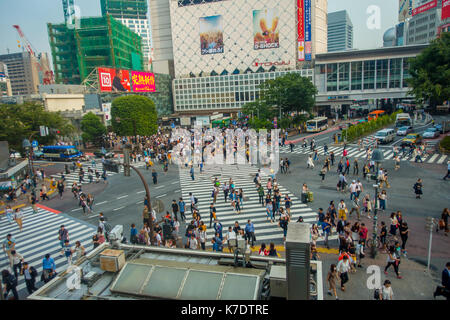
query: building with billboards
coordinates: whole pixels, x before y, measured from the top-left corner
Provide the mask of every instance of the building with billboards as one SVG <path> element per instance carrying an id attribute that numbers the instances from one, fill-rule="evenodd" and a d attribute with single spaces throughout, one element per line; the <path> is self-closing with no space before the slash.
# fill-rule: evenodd
<path id="1" fill-rule="evenodd" d="M 50 45 L 53 59 L 55 79 L 57 83 L 72 84 L 80 84 L 85 79 L 99 66 L 106 66 L 125 69 L 142 70 L 143 63 L 142 44 L 142 40 L 140 36 L 112 17 L 108 14 L 104 17 L 80 18 L 80 26 L 77 28 L 69 28 L 66 23 L 58 24 L 47 23 Z"/>
<path id="2" fill-rule="evenodd" d="M 411 98 L 408 94 L 409 88 L 407 83 L 409 64 L 408 59 L 416 56 L 429 45 L 401 46 L 364 50 L 336 52 L 317 55 L 315 62 L 315 84 L 319 92 L 315 99 L 319 114 L 324 114 L 330 116 L 330 113 L 339 110 L 344 113 L 354 103 L 360 101 L 381 108 L 388 104 L 392 107 L 402 99 Z"/>
<path id="3" fill-rule="evenodd" d="M 147 0 L 101 0 L 101 9 L 103 17 L 107 14 L 119 21 L 142 38 L 143 70 L 150 70 L 151 47 L 151 33 L 148 16 L 148 7 Z"/>
<path id="4" fill-rule="evenodd" d="M 201 1 L 193 0 L 170 1 L 170 10 L 173 46 L 178 49 L 174 52 L 175 79 L 173 85 L 175 111 L 181 113 L 203 113 L 226 110 L 236 112 L 246 102 L 254 101 L 259 95 L 258 85 L 267 79 L 272 79 L 288 72 L 297 72 L 313 79 L 313 61 L 317 53 L 327 52 L 327 1 L 295 0 L 280 0 L 276 4 L 268 0 L 250 0 L 246 1 L 230 0 Z"/>

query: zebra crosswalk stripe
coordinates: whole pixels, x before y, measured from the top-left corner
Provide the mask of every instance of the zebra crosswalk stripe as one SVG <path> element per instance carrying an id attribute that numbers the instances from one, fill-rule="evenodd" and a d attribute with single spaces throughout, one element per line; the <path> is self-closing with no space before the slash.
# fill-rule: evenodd
<path id="1" fill-rule="evenodd" d="M 65 257 L 60 255 L 61 247 L 58 238 L 58 231 L 63 224 L 69 232 L 69 238 L 73 247 L 76 241 L 80 241 L 87 251 L 91 250 L 93 246 L 91 239 L 96 230 L 95 226 L 91 225 L 79 220 L 63 214 L 57 214 L 38 207 L 38 213 L 34 213 L 31 207 L 22 209 L 24 214 L 23 221 L 23 229 L 21 233 L 16 223 L 10 224 L 6 218 L 0 219 L 0 238 L 2 242 L 5 239 L 7 234 L 11 233 L 16 242 L 15 250 L 24 257 L 24 261 L 28 262 L 30 266 L 35 267 L 39 275 L 42 271 L 42 260 L 45 254 L 49 254 L 54 258 L 58 273 L 67 268 L 67 261 Z M 8 257 L 4 253 L 0 261 L 0 269 L 10 268 Z M 19 275 L 17 290 L 19 291 L 26 288 L 24 277 Z M 41 279 L 38 277 L 37 282 Z"/>
<path id="2" fill-rule="evenodd" d="M 309 147 L 303 149 L 301 146 L 297 145 L 293 152 L 290 152 L 290 147 L 280 147 L 280 153 L 288 155 L 291 154 L 304 155 L 308 155 L 313 154 Z M 439 153 L 435 153 L 431 155 L 426 154 L 422 155 L 422 159 L 425 163 L 426 158 L 428 163 L 433 163 L 442 164 L 448 156 L 446 155 L 440 155 Z M 366 150 L 361 150 L 357 147 L 347 147 L 348 155 L 349 158 L 366 158 Z M 343 147 L 328 147 L 328 154 L 333 151 L 338 157 L 342 155 Z M 386 160 L 393 159 L 393 150 L 389 149 L 381 148 L 382 151 Z M 403 157 L 400 153 L 400 161 L 410 161 L 412 162 L 416 160 L 412 155 L 406 154 Z M 323 146 L 317 147 L 319 155 L 323 156 L 324 154 Z"/>
<path id="3" fill-rule="evenodd" d="M 230 200 L 224 203 L 223 193 L 221 189 L 218 195 L 215 205 L 217 212 L 217 217 L 223 226 L 223 233 L 225 234 L 229 226 L 233 226 L 237 220 L 243 229 L 249 218 L 255 226 L 255 234 L 257 241 L 273 241 L 282 240 L 283 236 L 283 232 L 277 223 L 271 223 L 267 220 L 266 209 L 259 202 L 259 197 L 253 181 L 253 176 L 259 170 L 255 167 L 239 165 L 239 170 L 234 165 L 221 165 L 221 169 L 206 166 L 203 174 L 195 174 L 196 180 L 192 181 L 188 171 L 182 169 L 180 173 L 180 180 L 183 198 L 188 199 L 190 191 L 198 200 L 197 206 L 204 222 L 207 226 L 207 236 L 209 241 L 214 235 L 214 230 L 209 227 L 209 208 L 212 201 L 213 180 L 220 172 L 219 180 L 222 186 L 225 181 L 228 185 L 229 178 L 232 177 L 236 190 L 243 188 L 244 200 L 242 205 L 240 214 L 233 212 Z M 295 222 L 299 216 L 303 217 L 305 222 L 313 223 L 317 221 L 317 213 L 313 212 L 308 206 L 302 203 L 296 196 L 280 185 L 278 186 L 282 195 L 280 206 L 284 207 L 284 196 L 287 192 L 291 199 L 291 223 Z M 268 176 L 262 174 L 262 185 L 265 186 L 267 182 Z M 207 246 L 212 245 L 207 240 Z"/>

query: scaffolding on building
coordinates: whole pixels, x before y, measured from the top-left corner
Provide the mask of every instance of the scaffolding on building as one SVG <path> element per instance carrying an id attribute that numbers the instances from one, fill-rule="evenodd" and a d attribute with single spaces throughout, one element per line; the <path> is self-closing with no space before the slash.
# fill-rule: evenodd
<path id="1" fill-rule="evenodd" d="M 147 10 L 148 12 L 147 0 L 101 0 L 101 8 L 102 14 L 104 17 L 107 13 L 116 18 L 125 19 L 147 19 Z"/>
<path id="2" fill-rule="evenodd" d="M 142 38 L 108 14 L 106 16 L 81 19 L 79 28 L 69 29 L 66 24 L 48 25 L 48 30 L 56 77 L 58 83 L 70 83 L 79 84 L 85 80 L 97 67 L 104 66 L 125 69 L 142 70 L 142 63 L 143 59 L 142 48 Z"/>

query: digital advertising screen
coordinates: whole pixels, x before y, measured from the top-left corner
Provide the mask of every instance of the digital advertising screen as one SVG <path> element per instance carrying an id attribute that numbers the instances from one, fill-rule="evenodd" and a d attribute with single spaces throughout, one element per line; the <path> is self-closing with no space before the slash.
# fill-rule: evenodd
<path id="1" fill-rule="evenodd" d="M 200 17 L 199 20 L 200 37 L 201 53 L 202 55 L 211 54 L 224 53 L 223 32 L 223 19 L 222 15 L 215 15 L 217 16 Z"/>
<path id="2" fill-rule="evenodd" d="M 133 92 L 154 92 L 156 91 L 155 82 L 155 77 L 153 73 L 136 71 L 131 71 L 131 75 L 132 85 Z"/>
<path id="3" fill-rule="evenodd" d="M 129 71 L 120 69 L 108 68 L 98 68 L 99 82 L 99 87 L 101 92 L 131 92 L 131 88 Z"/>
<path id="4" fill-rule="evenodd" d="M 278 27 L 279 17 L 277 8 L 271 9 L 253 10 L 253 23 L 254 45 L 254 50 L 264 49 L 268 49 L 279 48 L 279 31 Z"/>

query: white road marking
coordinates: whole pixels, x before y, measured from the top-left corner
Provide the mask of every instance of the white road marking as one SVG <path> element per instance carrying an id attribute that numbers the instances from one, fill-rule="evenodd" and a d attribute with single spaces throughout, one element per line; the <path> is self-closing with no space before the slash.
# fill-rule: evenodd
<path id="1" fill-rule="evenodd" d="M 118 197 L 117 200 L 128 197 L 128 195 L 123 195 L 125 196 Z"/>
<path id="2" fill-rule="evenodd" d="M 120 207 L 112 210 L 115 211 L 125 208 L 125 206 Z"/>
<path id="3" fill-rule="evenodd" d="M 162 194 L 164 195 L 156 196 L 156 198 L 160 198 L 166 196 L 168 194 Z"/>
<path id="4" fill-rule="evenodd" d="M 73 209 L 72 212 L 80 210 L 82 210 L 82 208 L 76 208 L 78 209 Z"/>
<path id="5" fill-rule="evenodd" d="M 138 192 L 136 193 L 138 194 L 143 193 L 147 191 L 143 190 Z"/>
<path id="6" fill-rule="evenodd" d="M 108 202 L 109 201 L 105 201 L 101 202 L 96 204 L 96 205 L 100 205 Z"/>
<path id="7" fill-rule="evenodd" d="M 160 186 L 154 188 L 157 189 L 165 187 L 164 185 Z"/>

